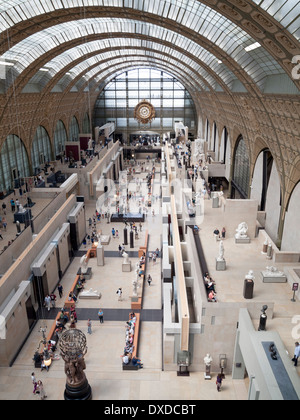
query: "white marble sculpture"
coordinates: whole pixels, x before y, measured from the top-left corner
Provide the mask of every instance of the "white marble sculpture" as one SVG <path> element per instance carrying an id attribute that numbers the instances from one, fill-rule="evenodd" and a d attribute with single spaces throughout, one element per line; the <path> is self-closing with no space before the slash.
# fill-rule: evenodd
<path id="1" fill-rule="evenodd" d="M 207 354 L 204 358 L 205 367 L 206 367 L 205 375 L 205 379 L 211 379 L 211 368 L 212 358 L 210 354 Z"/>
<path id="2" fill-rule="evenodd" d="M 93 149 L 93 140 L 90 138 L 88 142 L 88 149 L 91 150 Z"/>
<path id="3" fill-rule="evenodd" d="M 239 224 L 237 229 L 236 230 L 235 238 L 238 239 L 243 239 L 248 238 L 247 231 L 248 233 L 248 226 L 245 222 L 241 222 L 243 223 Z"/>
<path id="4" fill-rule="evenodd" d="M 140 266 L 139 262 L 136 263 L 136 267 L 135 271 L 137 275 L 139 274 Z"/>
<path id="5" fill-rule="evenodd" d="M 132 282 L 133 288 L 133 296 L 136 297 L 138 296 L 137 292 L 138 284 L 137 280 L 135 278 Z"/>
<path id="6" fill-rule="evenodd" d="M 196 193 L 195 196 L 195 205 L 200 205 L 201 203 L 201 193 Z"/>
<path id="7" fill-rule="evenodd" d="M 86 274 L 88 270 L 88 262 L 87 255 L 83 255 L 85 256 L 81 257 L 80 262 L 81 272 L 82 274 Z"/>
<path id="8" fill-rule="evenodd" d="M 267 276 L 274 277 L 278 276 L 279 277 L 284 276 L 284 273 L 278 270 L 276 267 L 272 266 L 267 266 L 266 269 L 265 273 L 264 271 L 264 276 L 269 277 Z"/>
<path id="9" fill-rule="evenodd" d="M 93 290 L 91 287 L 88 291 L 85 291 L 85 290 L 80 293 L 79 298 L 93 298 L 100 299 L 101 295 L 97 290 Z"/>
<path id="10" fill-rule="evenodd" d="M 224 261 L 224 246 L 223 241 L 220 241 L 219 248 L 219 255 L 217 259 L 219 261 Z"/>
<path id="11" fill-rule="evenodd" d="M 194 143 L 195 143 L 194 156 L 194 158 L 198 161 L 205 152 L 204 146 L 205 140 L 201 139 L 196 139 Z"/>
<path id="12" fill-rule="evenodd" d="M 99 247 L 102 246 L 101 237 L 101 233 L 98 233 L 97 236 L 98 245 Z"/>
<path id="13" fill-rule="evenodd" d="M 122 255 L 122 256 L 124 259 L 123 265 L 124 264 L 129 264 L 129 258 L 128 254 L 124 251 Z"/>
<path id="14" fill-rule="evenodd" d="M 255 279 L 254 274 L 255 273 L 251 270 L 250 269 L 248 273 L 245 277 L 245 279 L 249 280 L 253 280 Z"/>
<path id="15" fill-rule="evenodd" d="M 210 354 L 207 354 L 204 358 L 204 362 L 206 366 L 210 367 L 213 359 L 212 358 Z"/>
<path id="16" fill-rule="evenodd" d="M 24 208 L 20 203 L 18 212 L 21 213 L 25 213 L 26 212 L 26 208 L 25 210 Z"/>

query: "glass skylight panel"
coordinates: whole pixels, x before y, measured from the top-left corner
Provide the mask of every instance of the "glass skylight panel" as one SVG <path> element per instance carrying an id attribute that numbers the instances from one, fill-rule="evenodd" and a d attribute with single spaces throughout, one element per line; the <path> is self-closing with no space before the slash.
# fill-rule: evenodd
<path id="1" fill-rule="evenodd" d="M 291 33 L 295 36 L 295 32 L 299 29 L 299 22 L 295 25 L 298 25 L 296 29 L 295 27 L 290 28 L 293 23 L 294 19 L 299 17 L 300 11 L 300 0 L 271 0 L 273 1 L 267 0 L 251 0 L 257 4 L 265 10 L 279 22 Z"/>
<path id="2" fill-rule="evenodd" d="M 37 42 L 35 41 L 34 41 L 35 37 L 40 39 L 44 39 L 47 40 L 48 33 L 47 32 L 48 31 L 42 31 L 43 33 L 46 32 L 45 35 L 43 36 L 42 37 L 41 33 L 34 35 L 29 38 L 33 41 L 30 42 Z M 178 43 L 183 42 L 184 39 L 184 45 L 191 44 L 192 42 L 193 41 L 189 41 L 182 37 L 181 38 L 177 36 L 176 38 L 178 41 Z M 59 31 L 56 36 L 55 34 L 55 39 L 59 38 L 63 38 Z M 67 27 L 69 31 L 74 30 L 71 26 L 70 28 L 70 24 L 68 24 Z M 199 50 L 199 46 L 197 44 L 193 43 L 193 45 Z M 165 37 L 166 32 L 165 30 L 161 30 L 162 34 L 163 32 Z M 59 28 L 63 25 L 57 25 L 58 29 Z M 30 48 L 32 51 L 32 46 L 31 46 L 27 48 Z M 87 26 L 88 25 L 85 25 L 85 30 Z M 49 43 L 49 45 L 51 45 L 50 40 Z M 22 45 L 22 50 L 24 46 Z M 148 28 L 150 27 L 148 24 Z M 48 41 L 44 41 L 44 42 L 48 42 Z M 22 43 L 24 42 L 20 43 L 20 44 L 24 44 Z M 144 27 L 146 26 L 144 25 L 143 25 Z M 75 29 L 76 31 L 78 30 L 76 29 Z M 63 37 L 64 39 L 65 37 L 65 36 Z M 169 31 L 168 34 L 169 36 Z"/>
<path id="3" fill-rule="evenodd" d="M 198 32 L 203 36 L 207 36 L 209 40 L 215 41 L 217 46 L 225 48 L 225 51 L 230 54 L 235 51 L 233 43 L 241 45 L 247 40 L 251 40 L 250 36 L 239 28 L 228 19 L 224 18 L 221 14 L 202 4 L 195 0 L 173 1 L 171 2 L 154 0 L 154 2 L 136 0 L 137 1 L 124 1 L 124 7 L 132 7 L 151 12 L 163 14 L 169 18 L 177 21 Z M 129 28 L 133 28 L 134 23 L 138 33 L 148 36 L 156 36 L 162 39 L 176 38 L 178 42 L 181 38 L 173 34 L 167 34 L 168 31 L 158 26 L 145 23 L 130 22 L 125 19 L 118 19 L 93 19 L 100 32 L 106 31 L 112 33 L 123 32 Z M 10 8 L 12 21 L 19 20 L 42 13 L 46 10 L 53 10 L 53 7 L 57 8 L 65 7 L 68 5 L 76 6 L 99 4 L 99 2 L 77 0 L 73 2 L 59 2 L 53 1 L 53 6 L 51 2 L 47 1 L 44 3 L 39 0 L 30 0 L 25 3 L 17 2 L 9 3 L 22 8 L 23 17 L 19 16 Z M 59 40 L 68 38 L 72 39 L 86 36 L 90 33 L 94 33 L 94 26 L 88 23 L 90 19 L 83 21 L 78 21 L 76 27 L 73 22 L 59 25 L 62 28 L 68 28 L 68 32 L 62 31 L 62 34 L 57 37 Z M 102 4 L 113 6 L 122 6 L 122 1 L 105 0 Z M 295 27 L 291 26 L 290 30 L 295 32 L 299 29 L 299 25 Z M 53 32 L 54 27 L 50 29 L 45 38 L 49 37 Z M 38 38 L 35 42 L 42 42 L 41 31 Z M 222 24 L 222 30 L 219 29 Z"/>

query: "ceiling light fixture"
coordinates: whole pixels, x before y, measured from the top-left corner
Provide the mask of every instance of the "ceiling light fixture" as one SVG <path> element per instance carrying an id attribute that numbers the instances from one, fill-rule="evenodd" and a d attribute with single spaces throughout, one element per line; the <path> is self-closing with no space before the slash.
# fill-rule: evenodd
<path id="1" fill-rule="evenodd" d="M 254 43 L 246 47 L 245 50 L 246 51 L 248 52 L 258 48 L 261 47 L 261 44 L 257 42 Z"/>
<path id="2" fill-rule="evenodd" d="M 13 65 L 15 64 L 11 63 L 4 61 L 0 61 L 0 65 L 5 66 L 15 66 Z"/>

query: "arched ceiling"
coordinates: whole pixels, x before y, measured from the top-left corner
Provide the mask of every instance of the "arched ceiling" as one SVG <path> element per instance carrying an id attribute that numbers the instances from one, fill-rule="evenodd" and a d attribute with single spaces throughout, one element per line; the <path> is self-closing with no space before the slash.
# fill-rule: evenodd
<path id="1" fill-rule="evenodd" d="M 34 83 L 41 90 L 59 85 L 68 91 L 75 82 L 95 87 L 101 82 L 107 65 L 113 65 L 118 73 L 118 60 L 120 66 L 128 61 L 128 67 L 135 54 L 140 58 L 144 56 L 143 62 L 154 65 L 174 74 L 181 81 L 200 90 L 243 92 L 248 91 L 261 96 L 269 76 L 279 76 L 293 94 L 299 92 L 300 82 L 292 77 L 292 58 L 300 53 L 299 2 L 294 0 L 221 0 L 67 0 L 9 0 L 0 5 L 0 60 L 12 65 L 5 66 L 6 74 L 3 92 L 21 90 Z M 259 42 L 259 47 L 247 51 L 247 47 L 254 45 Z"/>

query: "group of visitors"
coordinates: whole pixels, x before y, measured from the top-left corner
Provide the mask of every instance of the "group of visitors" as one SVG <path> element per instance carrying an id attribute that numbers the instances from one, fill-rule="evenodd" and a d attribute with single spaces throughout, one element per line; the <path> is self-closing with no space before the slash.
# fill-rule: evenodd
<path id="1" fill-rule="evenodd" d="M 4 214 L 0 216 L 0 240 L 4 240 L 3 233 L 4 231 L 6 234 L 7 230 L 8 222 L 6 217 L 7 215 L 7 208 L 8 204 L 4 200 L 1 205 L 2 212 L 0 213 Z M 28 192 L 28 188 L 26 185 L 26 188 L 23 192 L 22 188 L 19 189 L 20 199 L 18 198 L 11 198 L 9 201 L 11 208 L 11 212 L 14 213 L 19 211 L 21 205 L 20 201 L 21 197 L 24 193 L 26 199 L 26 193 Z M 15 240 L 15 238 L 11 238 L 8 242 L 0 252 L 1 255 L 9 246 L 11 246 Z M 17 226 L 17 235 L 18 237 L 21 232 L 21 228 L 19 222 L 17 222 L 17 225 L 19 224 L 19 227 Z M 31 201 L 29 197 L 28 196 L 27 201 Z M 16 195 L 16 191 L 15 189 L 15 193 Z"/>
<path id="2" fill-rule="evenodd" d="M 224 226 L 221 231 L 221 233 L 217 227 L 213 232 L 213 236 L 214 235 L 216 241 L 218 241 L 222 239 L 223 240 L 225 239 L 226 235 L 226 229 Z"/>
<path id="3" fill-rule="evenodd" d="M 215 282 L 211 277 L 207 271 L 204 275 L 204 283 L 207 291 L 208 299 L 211 302 L 215 302 L 217 301 L 215 285 Z"/>
<path id="4" fill-rule="evenodd" d="M 39 395 L 41 400 L 43 400 L 47 397 L 43 384 L 41 380 L 37 380 L 35 376 L 34 371 L 31 375 L 31 379 L 33 384 L 33 394 L 38 395 Z"/>
<path id="5" fill-rule="evenodd" d="M 159 256 L 159 250 L 158 248 L 153 252 L 149 252 L 148 256 L 149 258 L 149 262 L 151 262 L 152 261 L 155 265 L 156 261 L 156 260 Z"/>
<path id="6" fill-rule="evenodd" d="M 50 312 L 51 307 L 54 308 L 55 308 L 56 302 L 56 295 L 53 293 L 52 293 L 49 295 L 48 293 L 44 299 L 44 305 Z"/>
<path id="7" fill-rule="evenodd" d="M 114 230 L 116 229 L 114 228 L 113 227 L 111 233 L 112 231 L 112 236 L 115 240 L 115 238 L 119 238 L 119 234 L 118 230 Z"/>
<path id="8" fill-rule="evenodd" d="M 139 368 L 143 368 L 143 364 L 142 364 L 140 359 L 139 359 L 135 356 L 133 356 L 134 346 L 133 342 L 134 342 L 135 329 L 136 325 L 136 321 L 137 319 L 135 313 L 131 313 L 129 317 L 129 321 L 126 322 L 125 328 L 125 344 L 124 351 L 122 357 L 123 364 L 127 365 L 131 362 L 133 366 L 137 366 Z"/>

